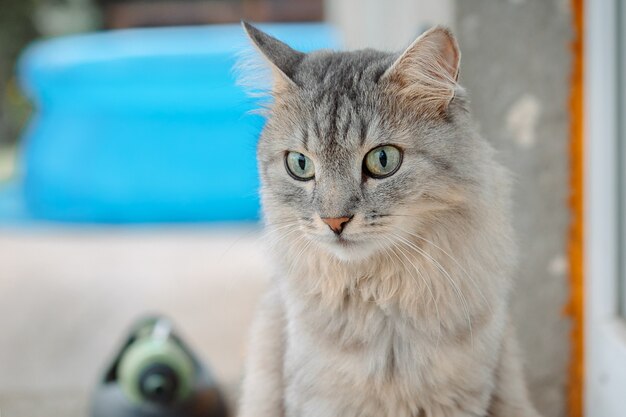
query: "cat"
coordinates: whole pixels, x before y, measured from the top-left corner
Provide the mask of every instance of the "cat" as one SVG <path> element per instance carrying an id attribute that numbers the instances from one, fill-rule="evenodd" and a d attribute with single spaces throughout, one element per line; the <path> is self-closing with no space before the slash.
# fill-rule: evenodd
<path id="1" fill-rule="evenodd" d="M 438 26 L 424 33 L 399 55 L 370 49 L 344 52 L 321 50 L 304 54 L 245 22 L 243 28 L 273 74 L 266 122 L 258 144 L 258 159 L 267 242 L 275 273 L 253 324 L 238 416 L 244 417 L 539 417 L 527 393 L 515 333 L 508 310 L 516 252 L 510 218 L 510 184 L 508 172 L 495 161 L 493 148 L 478 135 L 469 113 L 467 93 L 458 83 L 460 51 L 450 30 Z"/>

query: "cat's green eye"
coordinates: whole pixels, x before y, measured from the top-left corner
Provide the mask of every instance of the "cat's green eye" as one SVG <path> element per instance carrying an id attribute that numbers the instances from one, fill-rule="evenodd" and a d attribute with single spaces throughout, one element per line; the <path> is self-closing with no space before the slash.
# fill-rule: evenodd
<path id="1" fill-rule="evenodd" d="M 309 180 L 313 178 L 315 173 L 315 168 L 313 162 L 310 158 L 305 155 L 301 153 L 292 151 L 286 154 L 285 163 L 287 170 L 291 176 L 298 180 L 305 181 Z"/>
<path id="2" fill-rule="evenodd" d="M 365 157 L 363 164 L 364 170 L 366 174 L 374 178 L 385 178 L 395 173 L 398 169 L 402 161 L 402 154 L 399 148 L 389 145 L 385 145 L 376 148 L 370 151 Z"/>

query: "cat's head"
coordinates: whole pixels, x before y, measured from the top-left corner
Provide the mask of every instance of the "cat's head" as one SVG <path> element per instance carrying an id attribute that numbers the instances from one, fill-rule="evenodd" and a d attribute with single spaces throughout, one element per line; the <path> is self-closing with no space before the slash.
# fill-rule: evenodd
<path id="1" fill-rule="evenodd" d="M 297 51 L 245 22 L 243 27 L 273 73 L 272 101 L 268 108 L 267 121 L 258 146 L 259 167 L 262 181 L 262 195 L 266 221 L 288 242 L 309 243 L 347 261 L 363 259 L 420 229 L 422 225 L 465 203 L 472 183 L 477 161 L 476 148 L 465 105 L 464 92 L 457 83 L 460 55 L 456 40 L 447 29 L 439 27 L 427 31 L 400 54 L 368 50 L 348 52 L 316 51 L 308 54 Z"/>

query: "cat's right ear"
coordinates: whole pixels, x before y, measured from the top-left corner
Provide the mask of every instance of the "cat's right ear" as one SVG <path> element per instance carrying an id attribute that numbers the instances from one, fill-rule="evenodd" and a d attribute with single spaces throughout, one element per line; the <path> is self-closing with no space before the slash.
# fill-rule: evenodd
<path id="1" fill-rule="evenodd" d="M 305 57 L 304 53 L 294 50 L 286 44 L 258 29 L 247 22 L 242 21 L 243 28 L 253 44 L 271 66 L 273 76 L 274 88 L 277 89 L 289 85 L 295 85 L 294 76 L 295 70 L 297 66 Z"/>

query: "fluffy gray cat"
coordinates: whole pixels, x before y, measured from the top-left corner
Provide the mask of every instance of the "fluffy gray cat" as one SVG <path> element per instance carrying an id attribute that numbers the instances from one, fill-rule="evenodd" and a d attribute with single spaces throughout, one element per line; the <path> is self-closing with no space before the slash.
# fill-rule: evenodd
<path id="1" fill-rule="evenodd" d="M 258 145 L 264 214 L 275 275 L 253 326 L 239 415 L 245 417 L 538 417 L 528 397 L 508 308 L 515 254 L 509 207 L 509 175 L 495 160 L 492 147 L 478 135 L 471 120 L 465 91 L 457 83 L 460 55 L 456 40 L 446 28 L 437 27 L 423 34 L 401 54 L 364 50 L 349 52 L 319 51 L 303 54 L 246 23 L 243 27 L 273 73 L 272 101 L 267 110 L 267 121 Z"/>

